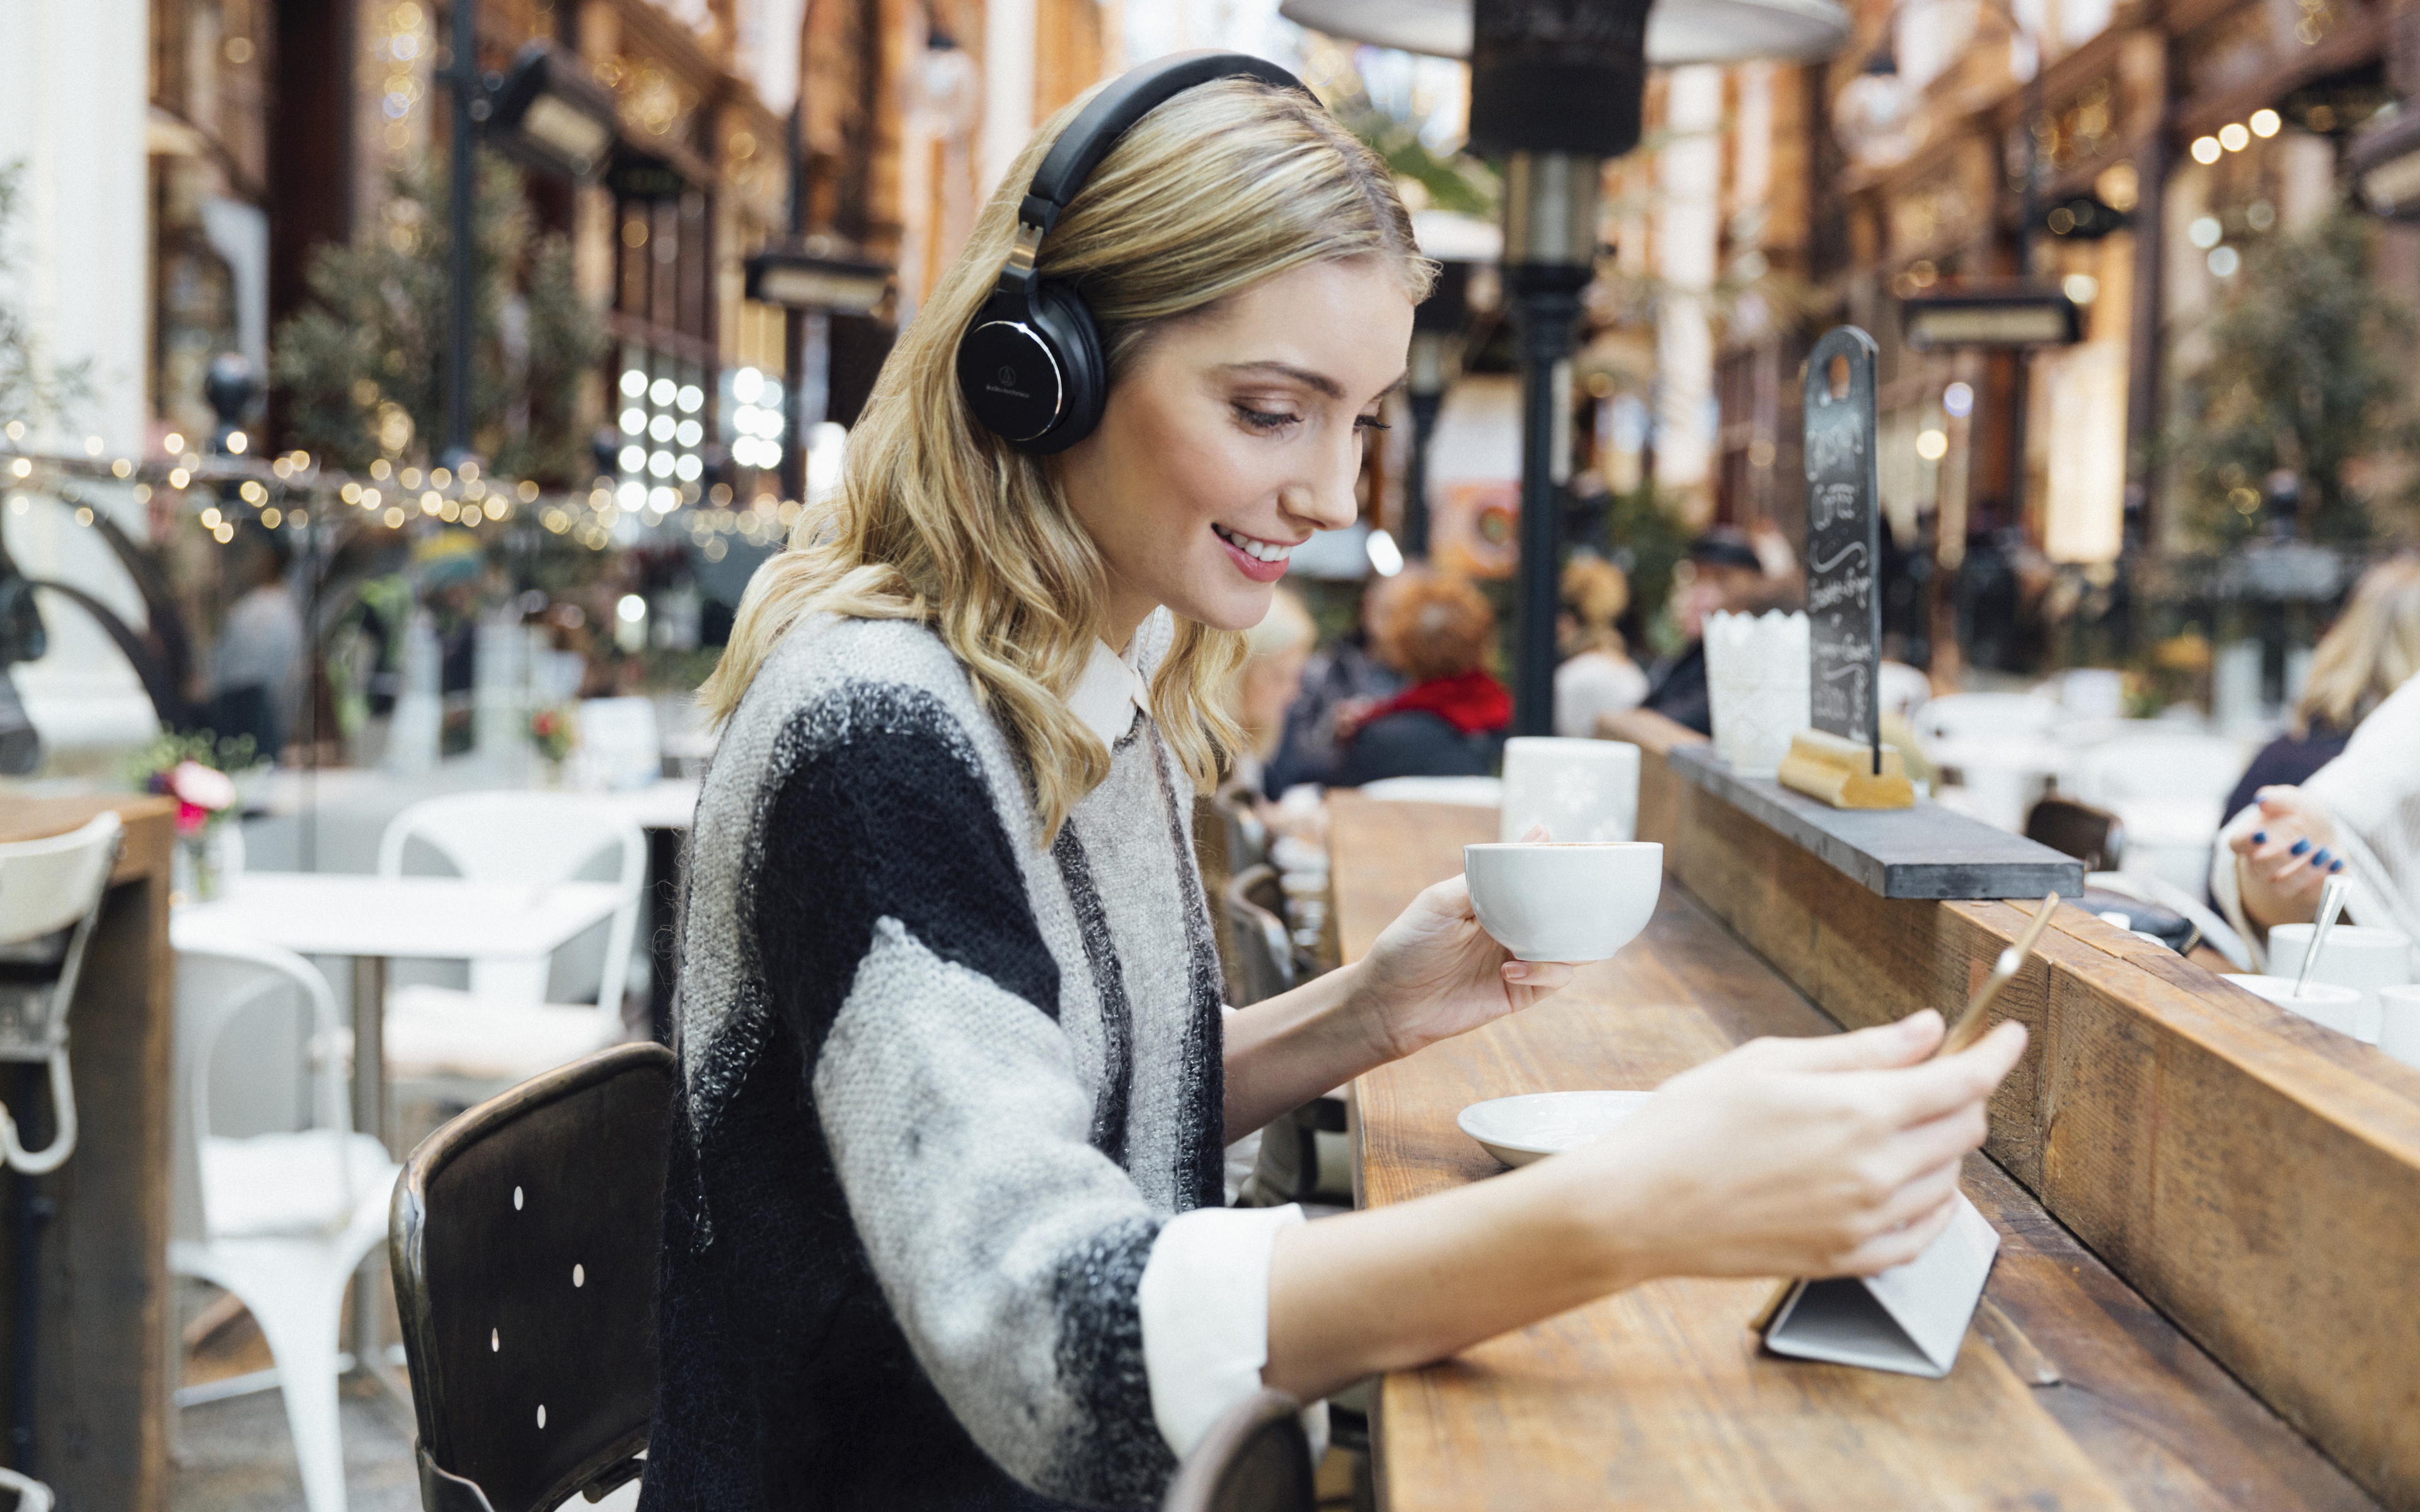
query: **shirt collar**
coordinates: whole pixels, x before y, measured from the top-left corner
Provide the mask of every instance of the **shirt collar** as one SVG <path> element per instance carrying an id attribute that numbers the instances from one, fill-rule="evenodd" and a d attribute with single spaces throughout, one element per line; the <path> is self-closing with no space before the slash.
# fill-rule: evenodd
<path id="1" fill-rule="evenodd" d="M 1067 699 L 1070 709 L 1109 748 L 1128 734 L 1137 713 L 1148 714 L 1150 689 L 1138 671 L 1102 641 L 1096 640 L 1084 672 Z"/>

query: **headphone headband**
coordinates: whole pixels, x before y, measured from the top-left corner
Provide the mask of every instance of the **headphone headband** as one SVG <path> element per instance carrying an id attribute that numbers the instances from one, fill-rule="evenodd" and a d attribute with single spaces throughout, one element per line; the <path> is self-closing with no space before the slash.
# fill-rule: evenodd
<path id="1" fill-rule="evenodd" d="M 1019 207 L 1016 239 L 991 296 L 959 341 L 955 363 L 960 388 L 973 418 L 1016 449 L 1040 455 L 1062 451 L 1090 434 L 1100 420 L 1109 375 L 1098 331 L 1074 285 L 1038 278 L 1034 265 L 1041 242 L 1104 156 L 1145 114 L 1187 89 L 1223 78 L 1247 78 L 1310 95 L 1296 77 L 1274 64 L 1241 53 L 1202 51 L 1181 54 L 1132 69 L 1103 87 L 1065 129 L 1044 158 Z"/>
<path id="2" fill-rule="evenodd" d="M 1127 71 L 1103 88 L 1061 134 L 1038 168 L 1020 208 L 1019 222 L 1047 233 L 1107 152 L 1142 116 L 1175 95 L 1223 77 L 1252 78 L 1276 86 L 1311 93 L 1293 73 L 1269 61 L 1241 53 L 1201 50 L 1180 54 Z"/>

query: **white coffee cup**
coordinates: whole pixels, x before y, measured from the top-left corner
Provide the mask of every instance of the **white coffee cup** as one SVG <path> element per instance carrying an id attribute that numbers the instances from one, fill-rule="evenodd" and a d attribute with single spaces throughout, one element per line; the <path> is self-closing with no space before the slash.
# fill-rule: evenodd
<path id="1" fill-rule="evenodd" d="M 1653 842 L 1546 842 L 1475 843 L 1465 847 L 1466 872 L 1475 911 L 1483 929 L 1521 961 L 1588 963 L 1608 958 L 1637 935 L 1651 918 L 1660 892 L 1663 847 Z"/>
<path id="2" fill-rule="evenodd" d="M 2364 995 L 2355 1036 L 2372 1044 L 2380 1041 L 2380 989 L 2412 983 L 2412 941 L 2397 930 L 2339 923 L 2330 932 L 2312 980 L 2352 988 Z M 2315 926 L 2308 922 L 2277 925 L 2270 931 L 2269 967 L 2271 974 L 2289 980 L 2299 976 Z"/>
<path id="3" fill-rule="evenodd" d="M 1500 840 L 1521 841 L 1534 825 L 1544 825 L 1551 841 L 1625 841 L 1635 839 L 1640 750 L 1636 745 L 1601 739 L 1534 736 L 1511 738 L 1504 746 Z"/>
<path id="4" fill-rule="evenodd" d="M 2228 975 L 2226 979 L 2269 1001 L 2340 1033 L 2352 1037 L 2359 1024 L 2363 995 L 2357 989 L 2315 981 L 2309 984 L 2302 996 L 2296 996 L 2294 978 L 2262 975 Z"/>
<path id="5" fill-rule="evenodd" d="M 2386 1054 L 2409 1065 L 2420 1067 L 2420 986 L 2390 986 L 2379 990 L 2377 994 L 2381 1014 L 2379 1048 Z"/>

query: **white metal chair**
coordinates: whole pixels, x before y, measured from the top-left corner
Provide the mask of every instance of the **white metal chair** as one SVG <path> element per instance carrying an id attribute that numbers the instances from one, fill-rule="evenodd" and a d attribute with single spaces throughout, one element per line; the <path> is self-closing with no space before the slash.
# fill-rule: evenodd
<path id="1" fill-rule="evenodd" d="M 0 1063 L 46 1063 L 54 1103 L 55 1134 L 44 1149 L 29 1151 L 21 1144 L 16 1119 L 0 1106 L 0 1153 L 12 1169 L 30 1175 L 48 1174 L 65 1162 L 76 1144 L 77 1121 L 68 1050 L 67 1016 L 101 899 L 121 843 L 122 823 L 115 812 L 103 812 L 71 833 L 0 846 Z"/>
<path id="2" fill-rule="evenodd" d="M 1961 693 L 1932 699 L 1916 710 L 1911 719 L 1921 750 L 1936 769 L 1955 770 L 1962 779 L 1955 789 L 1935 795 L 1983 821 L 2013 832 L 2020 829 L 2030 805 L 2042 795 L 2056 771 L 2061 753 L 2051 738 L 2058 705 L 2036 695 L 2017 693 Z"/>
<path id="3" fill-rule="evenodd" d="M 174 1222 L 168 1257 L 171 1270 L 210 1282 L 236 1295 L 260 1325 L 275 1368 L 239 1388 L 281 1388 L 310 1512 L 343 1512 L 346 1505 L 337 1395 L 339 1326 L 347 1283 L 383 1237 L 398 1167 L 375 1137 L 353 1130 L 348 1088 L 350 1041 L 325 980 L 303 958 L 276 947 L 181 939 L 171 922 L 178 951 Z"/>
<path id="4" fill-rule="evenodd" d="M 2164 878 L 2190 895 L 2198 896 L 2207 873 L 2211 844 L 2227 815 L 2220 811 L 2250 759 L 2246 745 L 2232 738 L 2150 720 L 2126 721 L 2119 733 L 2077 753 L 2061 775 L 2061 790 L 2081 800 L 2115 811 L 2125 823 L 2129 845 L 2121 871 Z"/>
<path id="5" fill-rule="evenodd" d="M 573 794 L 482 792 L 440 796 L 413 805 L 391 821 L 380 841 L 379 873 L 401 876 L 410 846 L 423 843 L 460 874 L 474 880 L 548 886 L 573 880 L 603 856 L 612 856 L 620 900 L 607 925 L 603 955 L 591 981 L 577 940 L 552 957 L 472 962 L 468 991 L 427 985 L 401 986 L 387 1002 L 383 1047 L 388 1076 L 402 1095 L 419 1094 L 468 1104 L 624 1039 L 622 1011 L 645 874 L 647 847 L 642 828 L 603 803 Z M 565 998 L 583 997 L 594 987 L 596 1003 L 550 1000 L 550 974 Z"/>
<path id="6" fill-rule="evenodd" d="M 2056 704 L 2033 693 L 1954 693 L 1930 699 L 1911 716 L 1918 737 L 1929 744 L 1935 742 L 2044 736 L 2048 733 L 2059 712 Z"/>

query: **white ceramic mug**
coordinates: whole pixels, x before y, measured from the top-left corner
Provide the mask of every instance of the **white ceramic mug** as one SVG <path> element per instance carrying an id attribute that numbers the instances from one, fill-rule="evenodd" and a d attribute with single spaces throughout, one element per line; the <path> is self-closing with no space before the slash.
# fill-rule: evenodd
<path id="1" fill-rule="evenodd" d="M 1544 962 L 1589 962 L 1608 958 L 1638 934 L 1652 916 L 1660 891 L 1663 846 L 1650 842 L 1555 842 L 1475 844 L 1465 846 L 1466 872 L 1476 915 L 1483 929 L 1519 960 Z"/>
<path id="2" fill-rule="evenodd" d="M 1640 750 L 1634 744 L 1600 739 L 1533 736 L 1510 738 L 1505 744 L 1499 839 L 1505 841 L 1520 841 L 1534 825 L 1544 825 L 1551 841 L 1623 841 L 1635 840 Z"/>
<path id="3" fill-rule="evenodd" d="M 2340 1033 L 2354 1037 L 2360 1019 L 2363 995 L 2356 989 L 2316 981 L 2309 984 L 2301 997 L 2294 995 L 2295 978 L 2261 975 L 2227 975 L 2226 979 L 2269 1001 Z"/>
<path id="4" fill-rule="evenodd" d="M 2355 1036 L 2369 1043 L 2379 1043 L 2381 1022 L 2379 989 L 2412 983 L 2412 941 L 2397 930 L 2340 924 L 2332 929 L 2312 980 L 2354 989 L 2364 995 Z M 2270 930 L 2269 973 L 2290 980 L 2299 975 L 2315 926 L 2310 923 L 2288 923 Z"/>
<path id="5" fill-rule="evenodd" d="M 2378 1042 L 2381 1051 L 2407 1064 L 2420 1068 L 2420 986 L 2391 986 L 2380 989 L 2377 994 L 2381 1014 L 2381 1031 Z"/>

